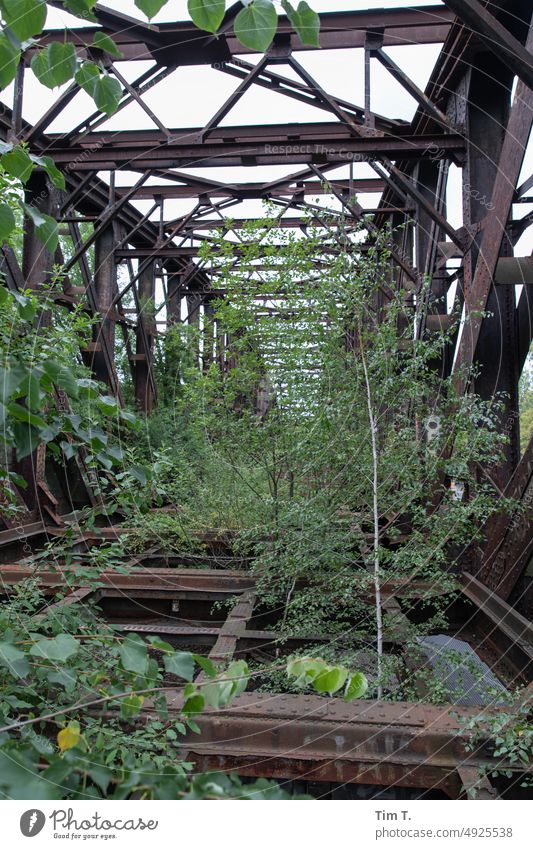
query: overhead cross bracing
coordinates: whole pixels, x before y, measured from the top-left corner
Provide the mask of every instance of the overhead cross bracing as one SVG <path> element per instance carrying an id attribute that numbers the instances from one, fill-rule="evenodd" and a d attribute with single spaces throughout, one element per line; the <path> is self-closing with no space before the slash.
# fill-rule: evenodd
<path id="1" fill-rule="evenodd" d="M 217 264 L 202 260 L 202 246 L 223 239 L 235 244 L 250 220 L 261 215 L 264 200 L 278 227 L 301 233 L 325 220 L 360 231 L 367 247 L 388 227 L 394 228 L 389 285 L 411 299 L 419 297 L 426 279 L 431 280 L 422 334 L 461 315 L 472 318 L 467 331 L 458 334 L 438 365 L 443 375 L 455 372 L 460 393 L 470 389 L 459 367 L 478 366 L 470 385 L 483 397 L 504 396 L 500 425 L 509 435 L 504 461 L 493 473 L 498 487 L 531 509 L 532 445 L 520 452 L 518 381 L 531 346 L 533 319 L 532 224 L 533 220 L 533 163 L 529 143 L 533 113 L 530 57 L 533 51 L 530 2 L 521 0 L 494 3 L 451 1 L 442 4 L 322 13 L 321 55 L 303 46 L 286 19 L 267 55 L 258 58 L 236 40 L 231 29 L 216 38 L 199 32 L 190 22 L 147 23 L 100 6 L 96 26 L 71 26 L 66 36 L 83 58 L 96 31 L 112 35 L 124 57 L 107 63 L 124 91 L 117 112 L 111 119 L 90 105 L 74 82 L 40 105 L 27 57 L 12 92 L 5 92 L 0 124 L 1 138 L 25 140 L 33 152 L 51 154 L 66 178 L 66 191 L 50 190 L 43 172 L 34 175 L 27 187 L 28 200 L 58 218 L 73 247 L 69 256 L 49 256 L 27 230 L 21 267 L 8 247 L 2 249 L 5 278 L 11 289 L 37 288 L 49 278 L 54 264 L 64 268 L 63 303 L 85 302 L 98 321 L 82 359 L 120 400 L 122 393 L 115 357 L 115 336 L 122 331 L 138 407 L 149 413 L 158 399 L 152 364 L 155 338 L 177 321 L 213 329 L 217 344 L 203 347 L 203 367 L 215 356 L 228 368 L 232 357 L 212 317 L 212 301 L 226 294 Z M 509 601 L 527 587 L 526 569 L 531 557 L 530 512 L 516 531 L 515 519 L 493 521 L 477 574 L 491 590 Z M 45 457 L 35 468 L 34 489 L 50 514 L 61 523 L 46 487 Z M 270 301 L 258 295 L 258 310 L 283 311 L 282 292 L 273 291 Z M 35 511 L 27 509 L 27 527 L 37 525 Z M 81 274 L 82 286 L 71 284 L 74 269 Z M 148 316 L 143 305 L 154 299 L 154 315 Z M 58 35 L 50 30 L 40 41 L 44 45 Z M 97 257 L 93 272 L 87 258 L 91 251 Z M 2 532 L 17 538 L 16 526 Z"/>

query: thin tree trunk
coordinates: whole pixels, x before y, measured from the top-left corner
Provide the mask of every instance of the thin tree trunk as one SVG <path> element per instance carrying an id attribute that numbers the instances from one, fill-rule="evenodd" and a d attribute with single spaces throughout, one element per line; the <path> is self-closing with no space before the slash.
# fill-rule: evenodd
<path id="1" fill-rule="evenodd" d="M 377 696 L 380 700 L 383 694 L 381 677 L 382 671 L 383 643 L 383 623 L 379 548 L 379 515 L 378 492 L 378 460 L 377 427 L 373 406 L 372 393 L 363 345 L 359 328 L 359 338 L 361 358 L 364 373 L 366 388 L 368 415 L 371 431 L 373 476 L 373 523 L 374 527 L 373 534 L 374 567 L 373 574 L 374 579 L 378 662 L 377 667 L 378 683 Z"/>

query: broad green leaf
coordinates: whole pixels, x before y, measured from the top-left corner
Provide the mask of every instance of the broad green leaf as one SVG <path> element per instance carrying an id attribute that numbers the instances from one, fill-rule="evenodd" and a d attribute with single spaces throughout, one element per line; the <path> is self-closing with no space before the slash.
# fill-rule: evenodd
<path id="1" fill-rule="evenodd" d="M 144 486 L 147 482 L 148 479 L 145 470 L 139 466 L 134 465 L 129 468 L 129 472 L 140 484 Z"/>
<path id="2" fill-rule="evenodd" d="M 4 203 L 0 203 L 0 243 L 6 240 L 14 230 L 16 223 L 14 215 L 11 207 Z"/>
<path id="3" fill-rule="evenodd" d="M 8 153 L 3 155 L 1 159 L 2 166 L 7 173 L 13 177 L 20 180 L 24 183 L 28 180 L 33 170 L 34 165 L 30 156 L 23 147 L 17 146 Z"/>
<path id="4" fill-rule="evenodd" d="M 348 671 L 342 667 L 325 667 L 327 668 L 312 681 L 313 688 L 319 693 L 328 693 L 331 695 L 340 689 L 344 684 L 348 676 Z"/>
<path id="5" fill-rule="evenodd" d="M 77 62 L 74 44 L 58 42 L 53 42 L 33 56 L 31 63 L 32 71 L 41 83 L 47 87 L 52 89 L 61 85 L 72 79 L 76 73 Z"/>
<path id="6" fill-rule="evenodd" d="M 33 321 L 36 315 L 37 309 L 35 302 L 33 302 L 27 297 L 17 292 L 13 292 L 13 297 L 17 304 L 17 310 L 20 318 L 24 321 Z"/>
<path id="7" fill-rule="evenodd" d="M 144 696 L 140 696 L 132 694 L 121 701 L 121 717 L 124 719 L 132 718 L 138 715 L 144 701 Z"/>
<path id="8" fill-rule="evenodd" d="M 31 154 L 30 156 L 33 162 L 43 168 L 47 173 L 54 186 L 60 189 L 65 189 L 65 177 L 58 169 L 50 156 L 42 156 L 42 157 Z"/>
<path id="9" fill-rule="evenodd" d="M 25 41 L 32 37 L 40 34 L 44 27 L 47 14 L 47 8 L 46 3 L 42 0 L 2 0 L 1 5 L 5 22 L 21 42 Z"/>
<path id="10" fill-rule="evenodd" d="M 149 20 L 153 18 L 166 4 L 169 0 L 135 0 L 135 6 L 138 8 L 147 16 Z"/>
<path id="11" fill-rule="evenodd" d="M 56 669 L 52 668 L 46 677 L 50 683 L 56 683 L 67 692 L 72 692 L 77 682 L 77 675 L 73 670 L 61 669 Z"/>
<path id="12" fill-rule="evenodd" d="M 212 33 L 216 32 L 221 24 L 225 14 L 225 0 L 188 0 L 188 10 L 191 18 L 195 25 L 201 29 Z"/>
<path id="13" fill-rule="evenodd" d="M 23 204 L 24 211 L 33 222 L 35 229 L 35 233 L 44 246 L 50 253 L 54 253 L 57 247 L 59 235 L 57 222 L 50 216 L 41 212 L 31 205 L 27 204 Z"/>
<path id="14" fill-rule="evenodd" d="M 112 770 L 102 764 L 91 763 L 88 773 L 93 782 L 98 786 L 104 795 L 105 795 L 110 782 L 113 776 Z"/>
<path id="15" fill-rule="evenodd" d="M 16 74 L 20 58 L 20 50 L 14 47 L 6 34 L 0 32 L 0 88 L 6 88 L 12 81 Z"/>
<path id="16" fill-rule="evenodd" d="M 232 681 L 220 680 L 208 683 L 202 686 L 202 690 L 201 691 L 207 703 L 216 709 L 227 704 L 231 698 L 232 692 Z"/>
<path id="17" fill-rule="evenodd" d="M 236 697 L 242 694 L 246 689 L 248 682 L 248 675 L 249 671 L 247 663 L 243 660 L 239 660 L 231 663 L 226 671 L 225 676 L 229 679 L 231 679 L 232 687 L 232 697 Z"/>
<path id="18" fill-rule="evenodd" d="M 44 427 L 46 423 L 43 418 L 33 413 L 26 407 L 16 402 L 11 402 L 7 408 L 9 414 L 14 418 L 21 422 L 40 428 Z"/>
<path id="19" fill-rule="evenodd" d="M 310 46 L 319 47 L 320 18 L 318 14 L 310 8 L 308 3 L 304 0 L 298 4 L 296 10 L 288 0 L 282 0 L 282 7 L 298 34 L 302 43 Z"/>
<path id="20" fill-rule="evenodd" d="M 79 723 L 75 721 L 71 721 L 67 726 L 59 731 L 57 735 L 57 743 L 59 748 L 62 753 L 67 750 L 76 746 L 80 739 L 81 735 Z"/>
<path id="21" fill-rule="evenodd" d="M 164 662 L 165 668 L 168 673 L 176 675 L 187 681 L 192 681 L 194 674 L 194 659 L 192 654 L 188 652 L 175 652 L 175 653 L 164 658 Z"/>
<path id="22" fill-rule="evenodd" d="M 117 413 L 120 409 L 117 399 L 111 396 L 99 396 L 96 402 L 99 409 L 106 415 L 112 415 Z"/>
<path id="23" fill-rule="evenodd" d="M 95 6 L 96 0 L 63 0 L 65 8 L 74 15 L 91 22 L 97 22 L 97 19 L 92 10 Z"/>
<path id="24" fill-rule="evenodd" d="M 348 680 L 345 692 L 344 699 L 347 701 L 362 698 L 368 688 L 368 683 L 364 673 L 359 672 L 352 675 Z"/>
<path id="25" fill-rule="evenodd" d="M 205 700 L 204 696 L 200 693 L 196 693 L 196 694 L 188 698 L 185 702 L 182 710 L 184 714 L 189 715 L 195 715 L 203 711 L 205 704 Z"/>
<path id="26" fill-rule="evenodd" d="M 133 672 L 139 675 L 145 675 L 148 669 L 148 655 L 146 645 L 140 636 L 136 634 L 129 634 L 125 636 L 120 648 L 120 656 L 123 668 L 129 671 Z"/>
<path id="27" fill-rule="evenodd" d="M 30 669 L 25 653 L 9 643 L 0 642 L 0 663 L 7 667 L 9 671 L 14 677 L 19 678 L 26 676 Z"/>
<path id="28" fill-rule="evenodd" d="M 271 0 L 253 0 L 250 4 L 239 12 L 235 20 L 234 28 L 235 34 L 240 42 L 247 47 L 257 52 L 264 52 L 272 42 L 277 28 L 277 12 Z"/>
<path id="29" fill-rule="evenodd" d="M 79 394 L 77 381 L 73 373 L 65 366 L 52 360 L 48 360 L 43 363 L 43 367 L 45 372 L 51 380 L 51 381 L 62 389 L 72 398 L 77 398 Z"/>
<path id="30" fill-rule="evenodd" d="M 174 653 L 174 647 L 169 643 L 160 639 L 159 637 L 151 636 L 147 639 L 153 647 L 158 650 L 170 653 Z"/>
<path id="31" fill-rule="evenodd" d="M 93 99 L 98 109 L 109 115 L 116 111 L 116 109 L 122 97 L 122 88 L 117 79 L 106 74 L 101 74 L 101 70 L 94 62 L 84 62 L 76 73 L 75 78 L 78 83 Z"/>
<path id="32" fill-rule="evenodd" d="M 105 52 L 112 57 L 120 59 L 123 55 L 116 44 L 113 39 L 101 31 L 95 33 L 93 39 L 93 43 L 95 47 Z"/>
<path id="33" fill-rule="evenodd" d="M 52 661 L 65 661 L 78 652 L 80 644 L 78 640 L 68 634 L 60 634 L 53 638 L 44 638 L 35 643 L 30 650 L 30 655 Z"/>
<path id="34" fill-rule="evenodd" d="M 208 658 L 197 654 L 193 654 L 194 659 L 205 673 L 211 678 L 216 676 L 217 670 L 215 666 L 212 661 Z"/>
<path id="35" fill-rule="evenodd" d="M 6 404 L 12 396 L 19 397 L 15 394 L 28 375 L 28 370 L 22 364 L 16 362 L 7 362 L 4 367 L 0 367 L 0 402 Z"/>
<path id="36" fill-rule="evenodd" d="M 15 444 L 17 460 L 21 460 L 28 456 L 37 448 L 40 443 L 40 437 L 38 432 L 30 425 L 17 420 L 12 427 Z"/>

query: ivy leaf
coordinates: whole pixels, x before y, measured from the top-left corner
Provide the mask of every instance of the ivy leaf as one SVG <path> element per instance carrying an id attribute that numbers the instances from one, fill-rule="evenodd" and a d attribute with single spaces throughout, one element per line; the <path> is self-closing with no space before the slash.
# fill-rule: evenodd
<path id="1" fill-rule="evenodd" d="M 245 46 L 257 52 L 263 53 L 272 42 L 277 28 L 277 12 L 271 0 L 254 0 L 240 11 L 235 20 L 234 29 L 236 37 Z"/>
<path id="2" fill-rule="evenodd" d="M 2 8 L 4 20 L 9 28 L 17 37 L 22 42 L 41 33 L 45 24 L 47 13 L 47 7 L 44 0 L 2 0 Z"/>
<path id="3" fill-rule="evenodd" d="M 117 413 L 120 409 L 118 402 L 113 396 L 100 396 L 97 400 L 97 405 L 100 410 L 106 415 L 112 415 Z"/>
<path id="4" fill-rule="evenodd" d="M 29 664 L 24 652 L 9 643 L 0 642 L 0 663 L 4 665 L 14 677 L 19 678 L 26 676 L 30 669 Z"/>
<path id="5" fill-rule="evenodd" d="M 75 75 L 77 63 L 75 48 L 71 43 L 53 42 L 33 56 L 31 63 L 31 69 L 40 82 L 47 87 L 52 89 L 61 85 L 72 79 Z"/>
<path id="6" fill-rule="evenodd" d="M 150 20 L 164 7 L 169 0 L 135 0 L 135 6 L 141 10 L 148 18 Z"/>
<path id="7" fill-rule="evenodd" d="M 30 650 L 30 655 L 52 661 L 65 661 L 78 652 L 80 644 L 79 641 L 74 638 L 69 634 L 60 634 L 53 638 L 44 638 L 35 643 Z"/>
<path id="8" fill-rule="evenodd" d="M 343 686 L 348 676 L 348 671 L 342 667 L 326 667 L 326 669 L 315 678 L 312 683 L 313 688 L 319 693 L 329 693 L 331 696 Z"/>
<path id="9" fill-rule="evenodd" d="M 41 212 L 34 207 L 28 204 L 22 204 L 24 210 L 27 215 L 33 222 L 37 236 L 44 246 L 50 253 L 54 253 L 58 244 L 58 223 L 50 216 Z"/>
<path id="10" fill-rule="evenodd" d="M 13 45 L 5 33 L 0 33 L 0 88 L 6 88 L 12 81 L 16 74 L 21 55 L 20 50 Z"/>
<path id="11" fill-rule="evenodd" d="M 124 56 L 116 44 L 113 39 L 102 32 L 99 31 L 94 34 L 93 41 L 94 46 L 111 56 L 118 59 L 122 58 Z"/>
<path id="12" fill-rule="evenodd" d="M 57 735 L 57 743 L 59 748 L 62 753 L 76 746 L 79 741 L 81 736 L 79 723 L 75 721 L 71 721 L 67 726 L 59 731 Z"/>
<path id="13" fill-rule="evenodd" d="M 303 0 L 298 5 L 296 10 L 288 0 L 282 0 L 282 7 L 299 36 L 302 43 L 308 45 L 316 47 L 320 47 L 319 41 L 320 21 L 319 15 L 309 7 L 308 3 Z"/>
<path id="14" fill-rule="evenodd" d="M 0 203 L 0 243 L 7 239 L 14 229 L 16 224 L 14 215 L 11 207 L 4 203 Z"/>
<path id="15" fill-rule="evenodd" d="M 50 156 L 37 156 L 30 153 L 30 157 L 33 162 L 43 168 L 47 173 L 54 186 L 59 189 L 65 189 L 66 184 L 64 175 L 58 169 Z"/>
<path id="16" fill-rule="evenodd" d="M 352 675 L 348 680 L 344 696 L 345 701 L 362 698 L 368 688 L 368 683 L 364 673 L 359 672 Z"/>
<path id="17" fill-rule="evenodd" d="M 120 656 L 123 668 L 128 671 L 133 672 L 139 675 L 145 675 L 148 669 L 148 655 L 146 645 L 140 636 L 136 634 L 126 636 L 120 647 Z"/>
<path id="18" fill-rule="evenodd" d="M 1 161 L 2 166 L 7 173 L 16 179 L 20 180 L 24 183 L 28 180 L 33 170 L 34 165 L 30 156 L 24 148 L 20 146 L 15 146 L 10 152 L 3 155 Z"/>
<path id="19" fill-rule="evenodd" d="M 198 28 L 213 33 L 217 31 L 225 15 L 225 0 L 188 0 L 188 9 L 191 19 Z"/>
<path id="20" fill-rule="evenodd" d="M 194 675 L 194 659 L 192 654 L 188 652 L 175 652 L 175 653 L 164 658 L 164 662 L 165 668 L 168 673 L 173 674 L 191 682 Z"/>

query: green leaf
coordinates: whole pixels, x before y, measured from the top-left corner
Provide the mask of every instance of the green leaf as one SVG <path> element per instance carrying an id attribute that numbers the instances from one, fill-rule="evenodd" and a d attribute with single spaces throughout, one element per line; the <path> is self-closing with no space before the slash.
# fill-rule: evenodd
<path id="1" fill-rule="evenodd" d="M 124 56 L 116 44 L 113 39 L 104 33 L 99 31 L 94 34 L 93 43 L 95 47 L 105 52 L 112 57 L 120 59 Z"/>
<path id="2" fill-rule="evenodd" d="M 101 70 L 94 62 L 84 62 L 76 73 L 75 78 L 78 83 L 93 99 L 98 109 L 110 115 L 115 111 L 122 97 L 122 88 L 118 80 L 106 74 L 101 75 Z"/>
<path id="3" fill-rule="evenodd" d="M 26 407 L 16 402 L 11 402 L 7 408 L 9 414 L 14 418 L 26 424 L 30 424 L 35 427 L 40 428 L 44 427 L 46 424 L 45 420 L 41 417 L 33 413 Z"/>
<path id="4" fill-rule="evenodd" d="M 96 402 L 99 409 L 106 415 L 112 415 L 117 413 L 120 409 L 118 402 L 115 397 L 109 396 L 99 396 Z"/>
<path id="5" fill-rule="evenodd" d="M 188 652 L 175 652 L 175 653 L 164 658 L 164 662 L 165 668 L 168 673 L 176 675 L 188 681 L 192 681 L 194 674 L 194 659 L 192 654 Z"/>
<path id="6" fill-rule="evenodd" d="M 13 426 L 13 434 L 15 443 L 17 459 L 21 460 L 28 456 L 37 448 L 40 443 L 40 437 L 38 432 L 30 425 L 17 420 Z"/>
<path id="7" fill-rule="evenodd" d="M 235 20 L 234 28 L 235 34 L 240 42 L 245 46 L 257 52 L 264 52 L 272 42 L 277 28 L 277 12 L 271 0 L 253 0 L 250 4 L 240 11 Z"/>
<path id="8" fill-rule="evenodd" d="M 63 0 L 65 8 L 74 15 L 88 21 L 97 22 L 97 19 L 92 10 L 97 0 Z"/>
<path id="9" fill-rule="evenodd" d="M 30 650 L 30 655 L 52 661 L 65 661 L 78 652 L 80 644 L 79 641 L 74 638 L 69 634 L 60 634 L 53 638 L 44 638 L 35 643 Z"/>
<path id="10" fill-rule="evenodd" d="M 6 362 L 5 366 L 0 368 L 0 401 L 5 404 L 14 396 L 17 397 L 16 393 L 19 388 L 28 375 L 28 370 L 21 364 L 17 362 Z"/>
<path id="11" fill-rule="evenodd" d="M 216 32 L 221 24 L 225 14 L 225 0 L 188 0 L 188 10 L 191 18 L 195 25 L 201 29 L 212 33 Z"/>
<path id="12" fill-rule="evenodd" d="M 66 184 L 64 175 L 58 169 L 50 156 L 42 156 L 42 157 L 31 154 L 30 156 L 33 162 L 43 168 L 47 173 L 51 181 L 56 188 L 65 189 Z"/>
<path id="13" fill-rule="evenodd" d="M 129 472 L 140 484 L 144 486 L 147 482 L 148 478 L 146 472 L 143 468 L 139 466 L 134 465 L 129 468 Z"/>
<path id="14" fill-rule="evenodd" d="M 135 6 L 141 10 L 148 18 L 150 20 L 164 7 L 169 0 L 135 0 Z"/>
<path id="15" fill-rule="evenodd" d="M 35 229 L 35 233 L 44 246 L 50 253 L 54 253 L 58 244 L 58 223 L 50 216 L 41 212 L 34 207 L 28 204 L 22 204 L 25 212 L 33 222 Z"/>
<path id="16" fill-rule="evenodd" d="M 9 643 L 0 642 L 0 663 L 7 667 L 9 671 L 14 677 L 19 678 L 26 676 L 30 669 L 25 653 Z"/>
<path id="17" fill-rule="evenodd" d="M 310 46 L 319 47 L 320 18 L 318 14 L 310 8 L 307 2 L 299 2 L 298 6 L 296 10 L 288 0 L 282 0 L 282 7 L 298 34 L 302 43 Z"/>
<path id="18" fill-rule="evenodd" d="M 327 668 L 312 681 L 313 688 L 319 693 L 328 693 L 331 695 L 341 688 L 344 684 L 348 676 L 348 671 L 342 667 L 325 667 Z"/>
<path id="19" fill-rule="evenodd" d="M 213 663 L 209 658 L 197 654 L 193 654 L 194 659 L 205 673 L 210 677 L 215 677 L 217 673 L 217 669 Z"/>
<path id="20" fill-rule="evenodd" d="M 5 33 L 0 33 L 0 88 L 6 88 L 12 81 L 16 74 L 21 54 L 19 49 L 15 48 Z"/>
<path id="21" fill-rule="evenodd" d="M 133 672 L 139 675 L 145 675 L 148 669 L 148 655 L 146 645 L 140 636 L 136 634 L 130 634 L 125 637 L 121 645 L 119 652 L 123 668 L 128 671 Z"/>
<path id="22" fill-rule="evenodd" d="M 242 694 L 246 689 L 248 682 L 248 675 L 249 671 L 247 663 L 243 660 L 235 661 L 230 664 L 225 674 L 227 678 L 232 679 L 232 697 L 236 697 Z"/>
<path id="23" fill-rule="evenodd" d="M 105 796 L 110 782 L 113 776 L 112 770 L 103 765 L 91 763 L 90 767 L 88 770 L 88 774 L 92 780 L 100 789 Z"/>
<path id="24" fill-rule="evenodd" d="M 21 42 L 41 33 L 45 25 L 47 13 L 47 8 L 46 3 L 41 0 L 2 0 L 2 7 L 4 20 L 11 30 Z"/>
<path id="25" fill-rule="evenodd" d="M 196 694 L 188 698 L 185 702 L 183 706 L 183 713 L 187 715 L 195 715 L 203 711 L 205 704 L 205 700 L 204 696 L 200 693 L 196 693 Z"/>
<path id="26" fill-rule="evenodd" d="M 154 648 L 164 652 L 173 653 L 175 648 L 167 642 L 162 640 L 159 637 L 151 636 L 147 639 Z"/>
<path id="27" fill-rule="evenodd" d="M 124 719 L 132 718 L 138 715 L 144 701 L 144 697 L 131 694 L 121 701 L 121 717 Z"/>
<path id="28" fill-rule="evenodd" d="M 54 384 L 58 386 L 63 390 L 72 398 L 77 398 L 79 394 L 77 382 L 75 377 L 71 371 L 65 366 L 52 360 L 48 360 L 43 363 L 43 367 L 45 372 Z"/>
<path id="29" fill-rule="evenodd" d="M 16 223 L 14 215 L 11 207 L 4 203 L 0 203 L 0 242 L 2 242 L 8 238 L 15 228 Z"/>
<path id="30" fill-rule="evenodd" d="M 15 146 L 10 152 L 3 155 L 1 161 L 2 166 L 7 173 L 16 179 L 20 180 L 24 183 L 28 180 L 33 170 L 34 166 L 31 158 L 24 148 L 20 146 Z"/>
<path id="31" fill-rule="evenodd" d="M 72 79 L 76 73 L 77 61 L 74 45 L 68 42 L 62 43 L 58 41 L 52 43 L 34 55 L 31 62 L 31 69 L 40 82 L 47 87 L 52 89 L 61 85 Z"/>
<path id="32" fill-rule="evenodd" d="M 362 698 L 368 688 L 368 683 L 364 673 L 359 672 L 352 675 L 348 680 L 344 696 L 345 701 Z"/>

